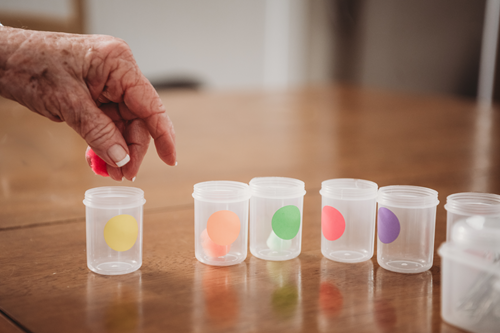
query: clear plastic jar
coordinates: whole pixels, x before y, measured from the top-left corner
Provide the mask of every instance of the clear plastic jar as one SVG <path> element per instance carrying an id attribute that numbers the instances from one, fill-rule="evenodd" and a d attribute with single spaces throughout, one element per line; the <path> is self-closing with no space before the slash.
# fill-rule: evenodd
<path id="1" fill-rule="evenodd" d="M 195 256 L 202 263 L 218 266 L 226 266 L 241 263 L 247 257 L 248 225 L 248 208 L 250 196 L 250 191 L 248 185 L 240 182 L 230 181 L 208 181 L 194 185 L 193 197 L 195 204 Z"/>
<path id="2" fill-rule="evenodd" d="M 321 223 L 322 227 L 321 248 L 323 255 L 327 258 L 335 261 L 353 263 L 369 260 L 373 255 L 374 251 L 375 225 L 378 185 L 371 181 L 356 179 L 333 179 L 322 182 L 320 193 L 322 197 L 322 206 Z"/>
<path id="3" fill-rule="evenodd" d="M 418 273 L 431 269 L 433 262 L 436 210 L 438 202 L 438 192 L 429 188 L 414 186 L 397 186 L 385 186 L 379 189 L 378 204 L 378 224 L 377 259 L 380 266 L 388 270 L 403 273 Z"/>
<path id="4" fill-rule="evenodd" d="M 277 177 L 260 177 L 254 178 L 250 181 L 250 187 L 252 195 L 250 202 L 250 251 L 256 257 L 267 260 L 276 260 L 276 261 L 293 259 L 299 255 L 301 251 L 302 221 L 303 209 L 303 199 L 306 192 L 304 182 L 293 178 Z"/>
<path id="5" fill-rule="evenodd" d="M 144 193 L 141 189 L 130 187 L 99 187 L 85 191 L 86 220 L 87 266 L 93 272 L 105 275 L 117 275 L 129 273 L 138 270 L 142 264 L 142 236 Z"/>

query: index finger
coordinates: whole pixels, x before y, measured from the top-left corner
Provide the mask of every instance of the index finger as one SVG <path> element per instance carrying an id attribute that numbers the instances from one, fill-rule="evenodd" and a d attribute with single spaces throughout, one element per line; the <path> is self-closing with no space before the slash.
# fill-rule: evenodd
<path id="1" fill-rule="evenodd" d="M 173 125 L 157 92 L 146 78 L 142 75 L 137 83 L 125 89 L 123 100 L 128 109 L 144 121 L 149 132 L 154 140 L 156 149 L 160 158 L 169 165 L 174 166 L 176 162 L 175 135 Z"/>

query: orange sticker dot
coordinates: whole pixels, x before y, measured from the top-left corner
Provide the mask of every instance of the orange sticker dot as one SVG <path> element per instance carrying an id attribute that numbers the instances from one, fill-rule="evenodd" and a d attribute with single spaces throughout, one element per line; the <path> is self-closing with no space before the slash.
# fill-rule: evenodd
<path id="1" fill-rule="evenodd" d="M 231 211 L 226 210 L 222 210 L 214 213 L 210 216 L 207 222 L 207 231 L 208 235 L 213 242 L 219 245 L 230 245 L 238 238 L 241 226 L 239 218 L 237 214 Z"/>

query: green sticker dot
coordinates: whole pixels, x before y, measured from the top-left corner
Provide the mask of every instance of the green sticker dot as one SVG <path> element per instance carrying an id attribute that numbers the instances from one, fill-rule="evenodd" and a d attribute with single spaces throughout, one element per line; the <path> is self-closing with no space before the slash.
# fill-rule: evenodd
<path id="1" fill-rule="evenodd" d="M 277 210 L 273 216 L 272 221 L 272 228 L 275 234 L 282 239 L 287 240 L 293 239 L 297 234 L 300 228 L 301 218 L 300 209 L 296 206 L 292 205 L 288 205 L 281 208 Z"/>

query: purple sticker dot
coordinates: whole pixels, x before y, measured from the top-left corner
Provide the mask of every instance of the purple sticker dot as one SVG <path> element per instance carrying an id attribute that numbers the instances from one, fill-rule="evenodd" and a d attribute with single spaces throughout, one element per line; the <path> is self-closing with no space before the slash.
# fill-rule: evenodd
<path id="1" fill-rule="evenodd" d="M 400 223 L 396 215 L 392 211 L 384 207 L 380 207 L 378 214 L 378 236 L 381 242 L 387 244 L 391 243 L 396 240 L 399 235 L 400 231 Z"/>

